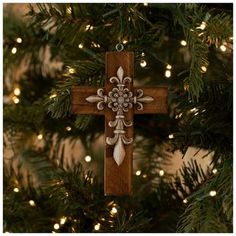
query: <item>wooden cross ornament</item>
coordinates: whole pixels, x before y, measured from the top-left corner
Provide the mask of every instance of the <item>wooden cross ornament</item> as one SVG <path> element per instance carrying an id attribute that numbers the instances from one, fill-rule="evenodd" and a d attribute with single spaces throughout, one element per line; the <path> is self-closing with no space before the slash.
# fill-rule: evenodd
<path id="1" fill-rule="evenodd" d="M 72 112 L 78 114 L 86 114 L 105 115 L 105 170 L 104 189 L 105 195 L 114 195 L 118 196 L 125 195 L 130 195 L 132 191 L 131 181 L 132 173 L 133 139 L 133 114 L 167 113 L 167 87 L 141 88 L 133 88 L 134 62 L 134 56 L 133 52 L 106 52 L 106 83 L 104 88 L 98 88 L 86 86 L 79 86 L 73 87 L 71 92 L 72 108 Z"/>

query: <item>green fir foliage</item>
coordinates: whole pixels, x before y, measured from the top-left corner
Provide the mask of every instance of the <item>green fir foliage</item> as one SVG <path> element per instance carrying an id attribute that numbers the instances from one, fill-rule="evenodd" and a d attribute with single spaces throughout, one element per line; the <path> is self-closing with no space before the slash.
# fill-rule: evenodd
<path id="1" fill-rule="evenodd" d="M 11 4 L 4 4 L 3 29 L 3 74 L 4 112 L 3 117 L 4 147 L 3 210 L 3 232 L 22 233 L 89 233 L 93 232 L 108 233 L 160 232 L 171 233 L 232 233 L 233 220 L 233 101 L 232 58 L 233 38 L 232 4 L 200 4 L 152 3 L 146 4 L 108 3 L 93 4 L 77 3 L 29 4 L 27 14 L 22 18 L 16 17 L 11 10 Z M 114 50 L 118 43 L 123 43 L 125 50 L 134 52 L 135 58 L 134 82 L 139 86 L 168 86 L 168 114 L 144 115 L 134 115 L 135 130 L 134 151 L 135 168 L 133 175 L 133 195 L 124 197 L 104 196 L 103 189 L 103 149 L 94 149 L 94 144 L 104 133 L 104 116 L 81 115 L 71 114 L 71 87 L 81 85 L 103 87 L 105 82 L 105 52 Z M 170 155 L 177 150 L 182 152 L 184 161 L 189 147 L 194 147 L 196 151 L 195 156 L 203 150 L 212 155 L 211 164 L 205 168 L 198 161 L 207 155 L 185 162 L 176 174 L 171 174 L 165 171 L 163 176 L 160 171 L 171 164 L 176 155 Z M 73 148 L 79 140 L 85 150 L 78 149 L 75 154 L 68 151 L 67 145 Z M 88 154 L 92 156 L 92 161 L 88 163 L 75 157 Z M 165 77 L 166 65 L 171 65 L 171 77 Z M 25 70 L 18 78 L 16 71 L 25 64 Z M 20 88 L 21 94 L 13 94 L 15 86 Z M 186 40 L 186 45 L 180 45 L 181 40 Z M 146 61 L 146 66 L 142 67 L 142 60 Z M 21 38 L 23 42 L 17 42 L 17 38 Z M 135 170 L 140 170 L 139 174 L 135 174 Z"/>

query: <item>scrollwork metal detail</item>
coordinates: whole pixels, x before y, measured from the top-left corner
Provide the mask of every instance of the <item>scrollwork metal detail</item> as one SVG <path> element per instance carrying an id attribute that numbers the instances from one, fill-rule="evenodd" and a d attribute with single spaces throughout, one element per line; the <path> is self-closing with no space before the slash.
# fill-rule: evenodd
<path id="1" fill-rule="evenodd" d="M 105 104 L 114 112 L 116 112 L 115 120 L 108 122 L 109 127 L 114 128 L 114 137 L 106 137 L 106 143 L 109 145 L 115 145 L 113 153 L 114 160 L 116 161 L 117 165 L 119 165 L 123 162 L 125 155 L 125 150 L 124 145 L 128 145 L 133 142 L 133 138 L 129 138 L 125 136 L 126 130 L 125 132 L 125 127 L 129 127 L 133 126 L 133 121 L 127 121 L 125 115 L 133 106 L 137 104 L 137 110 L 143 110 L 143 104 L 141 103 L 146 103 L 150 102 L 154 100 L 151 96 L 143 96 L 143 90 L 138 88 L 135 92 L 136 96 L 133 95 L 133 92 L 128 89 L 124 84 L 132 82 L 132 78 L 128 77 L 124 77 L 124 69 L 120 66 L 117 71 L 117 76 L 114 76 L 109 79 L 110 83 L 116 83 L 116 86 L 112 90 L 108 92 L 108 96 L 104 94 L 104 90 L 100 87 L 97 91 L 97 95 L 93 95 L 86 98 L 87 101 L 91 103 L 97 102 L 97 110 L 103 110 Z"/>

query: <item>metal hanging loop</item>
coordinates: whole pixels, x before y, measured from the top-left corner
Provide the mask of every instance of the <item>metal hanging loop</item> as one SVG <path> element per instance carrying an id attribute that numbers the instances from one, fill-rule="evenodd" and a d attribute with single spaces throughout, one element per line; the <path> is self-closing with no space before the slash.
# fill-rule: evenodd
<path id="1" fill-rule="evenodd" d="M 122 43 L 118 43 L 115 48 L 116 48 L 117 51 L 120 52 L 124 50 L 124 45 Z"/>

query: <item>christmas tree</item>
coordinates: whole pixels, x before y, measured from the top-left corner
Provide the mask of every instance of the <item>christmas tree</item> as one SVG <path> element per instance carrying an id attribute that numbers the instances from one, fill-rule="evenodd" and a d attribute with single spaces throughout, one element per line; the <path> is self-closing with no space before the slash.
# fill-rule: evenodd
<path id="1" fill-rule="evenodd" d="M 12 8 L 21 9 L 24 4 L 4 4 L 3 54 L 3 91 L 4 95 L 3 126 L 4 163 L 3 168 L 3 232 L 26 233 L 133 232 L 168 232 L 209 233 L 232 232 L 233 200 L 233 91 L 232 69 L 233 61 L 232 53 L 233 36 L 232 4 L 223 4 L 111 3 L 74 3 L 48 4 L 29 4 L 26 16 L 20 18 L 13 13 Z M 116 51 L 116 45 L 122 45 L 125 51 L 134 52 L 134 85 L 139 86 L 168 86 L 168 114 L 134 115 L 135 128 L 134 145 L 133 194 L 129 196 L 104 196 L 103 178 L 104 148 L 104 116 L 72 114 L 71 109 L 71 91 L 74 86 L 104 87 L 105 81 L 105 52 Z M 169 167 L 176 159 L 177 153 L 181 153 L 184 163 L 176 172 Z M 186 159 L 186 155 L 192 147 L 194 159 Z M 204 165 L 200 163 L 206 156 L 209 160 Z"/>

